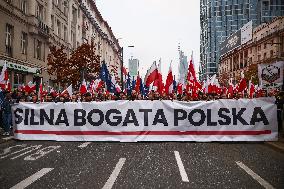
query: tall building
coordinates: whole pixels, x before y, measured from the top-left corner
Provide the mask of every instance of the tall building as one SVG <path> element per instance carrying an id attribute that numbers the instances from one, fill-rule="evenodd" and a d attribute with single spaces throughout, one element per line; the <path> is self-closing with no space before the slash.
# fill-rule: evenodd
<path id="1" fill-rule="evenodd" d="M 244 25 L 250 21 L 252 21 L 254 27 L 261 24 L 261 23 L 268 22 L 274 17 L 284 15 L 284 0 L 200 0 L 200 20 L 201 24 L 200 49 L 200 64 L 199 68 L 200 72 L 199 74 L 200 80 L 205 80 L 207 75 L 211 76 L 217 72 L 220 55 L 220 44 L 227 38 L 232 34 L 240 29 Z"/>
<path id="2" fill-rule="evenodd" d="M 180 81 L 184 82 L 188 79 L 186 79 L 187 77 L 188 67 L 188 63 L 187 56 L 185 56 L 183 51 L 180 48 L 180 46 L 178 46 L 179 56 L 179 60 L 178 75 L 178 81 Z"/>
<path id="3" fill-rule="evenodd" d="M 21 84 L 31 81 L 39 83 L 42 77 L 44 83 L 52 86 L 55 78 L 47 73 L 47 56 L 49 52 L 49 47 L 54 45 L 58 46 L 64 45 L 68 56 L 76 48 L 83 43 L 90 43 L 92 40 L 96 46 L 97 52 L 100 56 L 102 61 L 105 60 L 107 64 L 116 65 L 120 67 L 121 63 L 121 48 L 110 27 L 106 21 L 102 17 L 93 0 L 4 0 L 0 0 L 0 66 L 7 62 L 10 81 L 14 88 Z"/>
<path id="4" fill-rule="evenodd" d="M 133 59 L 132 56 L 130 60 L 129 58 L 129 63 L 128 67 L 129 69 L 129 73 L 132 79 L 133 76 L 134 77 L 136 78 L 137 74 L 138 76 L 139 64 L 139 60 L 137 59 Z"/>

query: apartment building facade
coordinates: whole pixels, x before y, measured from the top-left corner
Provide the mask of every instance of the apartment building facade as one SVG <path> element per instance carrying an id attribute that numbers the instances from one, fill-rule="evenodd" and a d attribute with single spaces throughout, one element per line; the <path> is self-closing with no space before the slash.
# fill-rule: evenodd
<path id="1" fill-rule="evenodd" d="M 271 21 L 267 23 L 262 24 L 254 28 L 252 35 L 252 40 L 245 44 L 238 47 L 227 53 L 220 58 L 220 63 L 218 69 L 218 73 L 221 79 L 225 73 L 231 78 L 235 80 L 240 77 L 241 71 L 246 71 L 249 65 L 254 64 L 269 64 L 278 61 L 284 60 L 284 17 L 276 17 Z"/>
<path id="2" fill-rule="evenodd" d="M 109 25 L 102 17 L 96 6 L 95 2 L 91 0 L 1 0 L 0 5 L 0 66 L 3 66 L 6 61 L 8 67 L 10 81 L 13 87 L 32 81 L 39 83 L 42 77 L 44 83 L 51 86 L 55 85 L 54 81 L 55 77 L 47 74 L 47 57 L 49 53 L 49 48 L 54 45 L 59 47 L 63 45 L 69 57 L 73 50 L 83 43 L 89 43 L 93 42 L 96 46 L 97 52 L 101 57 L 101 61 L 105 61 L 109 65 L 121 65 L 121 48 Z"/>

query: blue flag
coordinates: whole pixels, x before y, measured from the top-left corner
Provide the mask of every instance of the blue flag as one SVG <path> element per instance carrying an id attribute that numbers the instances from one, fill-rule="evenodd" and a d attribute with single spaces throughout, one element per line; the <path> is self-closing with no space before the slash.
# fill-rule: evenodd
<path id="1" fill-rule="evenodd" d="M 130 79 L 130 75 L 128 72 L 128 79 L 127 77 L 126 87 L 127 95 L 131 95 L 131 91 L 132 91 Z"/>
<path id="2" fill-rule="evenodd" d="M 141 92 L 142 96 L 146 96 L 146 94 L 144 86 L 142 79 L 143 78 L 139 78 L 140 80 L 140 94 Z"/>
<path id="3" fill-rule="evenodd" d="M 105 82 L 107 91 L 108 91 L 112 93 L 116 93 L 115 83 L 114 85 L 111 80 L 111 76 L 107 68 L 107 66 L 104 61 L 101 67 L 100 74 L 100 79 Z"/>
<path id="4" fill-rule="evenodd" d="M 101 67 L 100 74 L 100 79 L 105 82 L 109 79 L 110 75 L 106 65 L 104 61 Z"/>
<path id="5" fill-rule="evenodd" d="M 177 83 L 174 78 L 173 83 L 173 89 L 175 93 L 177 90 Z"/>
<path id="6" fill-rule="evenodd" d="M 135 89 L 136 81 L 133 75 L 132 84 L 132 90 Z"/>

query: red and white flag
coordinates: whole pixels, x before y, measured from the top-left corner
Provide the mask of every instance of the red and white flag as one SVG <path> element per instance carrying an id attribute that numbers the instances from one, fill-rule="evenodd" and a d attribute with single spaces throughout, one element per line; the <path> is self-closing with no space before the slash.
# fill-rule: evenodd
<path id="1" fill-rule="evenodd" d="M 188 72 L 187 79 L 190 83 L 192 83 L 196 81 L 197 81 L 196 74 L 194 67 L 193 57 L 193 53 L 192 52 L 190 63 L 188 68 Z"/>
<path id="2" fill-rule="evenodd" d="M 7 65 L 5 61 L 5 64 L 3 66 L 0 77 L 0 83 L 2 84 L 6 84 L 6 83 L 8 80 L 8 74 Z"/>
<path id="3" fill-rule="evenodd" d="M 40 100 L 40 102 L 43 102 L 43 80 L 41 77 L 41 80 L 39 88 L 38 96 Z"/>
<path id="4" fill-rule="evenodd" d="M 232 97 L 234 92 L 234 86 L 233 85 L 232 78 L 230 78 L 229 85 L 227 93 L 228 97 Z"/>
<path id="5" fill-rule="evenodd" d="M 140 81 L 139 71 L 136 79 L 135 88 L 135 90 L 138 94 L 140 91 L 141 79 Z"/>
<path id="6" fill-rule="evenodd" d="M 163 80 L 162 80 L 161 65 L 161 58 L 159 61 L 158 70 L 157 68 L 158 72 L 156 76 L 156 78 L 153 84 L 153 86 L 154 86 L 156 87 L 158 92 L 161 94 L 163 93 L 164 87 Z"/>
<path id="7" fill-rule="evenodd" d="M 154 61 L 150 68 L 151 69 L 148 69 L 147 73 L 146 73 L 144 82 L 147 87 L 149 87 L 151 83 L 155 81 L 158 76 L 158 69 L 156 63 L 156 61 Z"/>
<path id="8" fill-rule="evenodd" d="M 70 97 L 73 95 L 72 84 L 68 86 L 61 94 L 61 95 L 65 93 L 68 93 Z"/>
<path id="9" fill-rule="evenodd" d="M 32 83 L 34 82 L 31 81 L 30 80 L 26 86 L 24 86 L 24 91 L 30 93 L 36 90 L 36 85 Z"/>
<path id="10" fill-rule="evenodd" d="M 239 86 L 238 91 L 239 92 L 243 92 L 247 87 L 247 83 L 245 78 L 244 75 L 243 70 L 241 73 L 241 78 L 240 82 L 238 86 Z"/>
<path id="11" fill-rule="evenodd" d="M 167 95 L 172 93 L 173 87 L 173 79 L 172 68 L 171 63 L 169 69 L 169 70 L 166 81 L 165 87 L 165 91 Z"/>
<path id="12" fill-rule="evenodd" d="M 84 79 L 81 85 L 80 89 L 80 93 L 83 94 L 87 93 L 87 87 L 85 79 Z"/>
<path id="13" fill-rule="evenodd" d="M 252 98 L 253 98 L 253 96 L 255 92 L 255 87 L 251 80 L 249 82 L 249 97 Z"/>
<path id="14" fill-rule="evenodd" d="M 11 91 L 11 84 L 8 78 L 5 89 L 8 91 Z"/>

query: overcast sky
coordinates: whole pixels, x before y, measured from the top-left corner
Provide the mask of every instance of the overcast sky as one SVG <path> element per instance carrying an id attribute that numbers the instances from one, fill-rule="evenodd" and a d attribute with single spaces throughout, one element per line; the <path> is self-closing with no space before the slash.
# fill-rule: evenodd
<path id="1" fill-rule="evenodd" d="M 120 45 L 124 47 L 124 62 L 128 66 L 128 60 L 132 54 L 134 58 L 138 58 L 140 62 L 140 73 L 144 76 L 147 70 L 151 65 L 154 60 L 158 61 L 161 57 L 162 61 L 162 69 L 164 80 L 166 79 L 171 59 L 173 62 L 172 67 L 175 75 L 178 75 L 178 43 L 181 43 L 181 48 L 189 58 L 193 50 L 194 56 L 195 68 L 198 69 L 199 58 L 200 24 L 199 0 L 96 0 L 98 8 L 104 19 L 108 22 L 112 29 L 116 38 L 120 38 Z M 134 48 L 128 48 L 129 45 L 134 45 Z"/>

